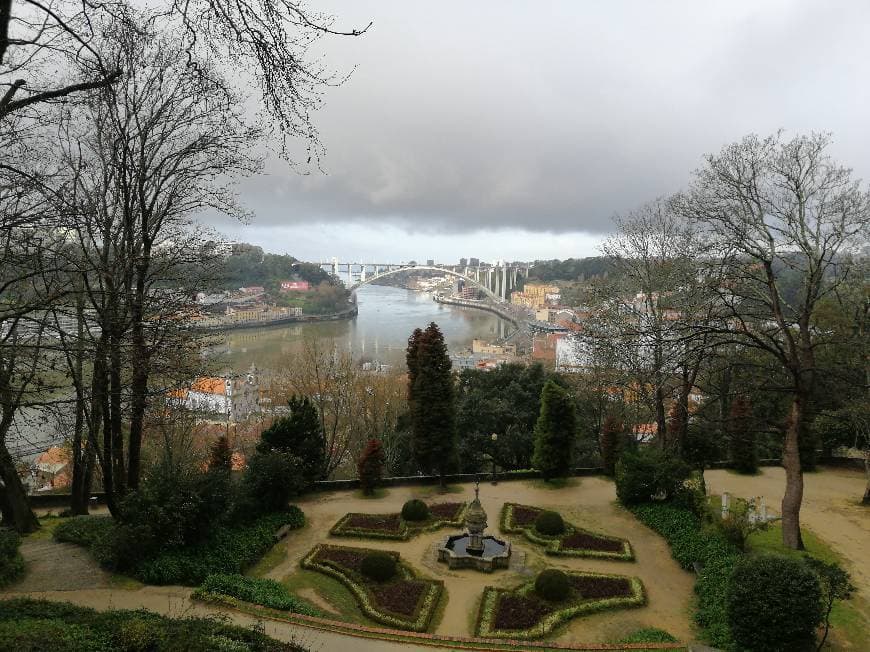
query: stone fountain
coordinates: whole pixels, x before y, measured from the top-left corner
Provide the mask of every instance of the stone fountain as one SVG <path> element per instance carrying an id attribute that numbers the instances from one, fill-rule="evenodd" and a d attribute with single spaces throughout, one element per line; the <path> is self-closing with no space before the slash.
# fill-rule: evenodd
<path id="1" fill-rule="evenodd" d="M 438 548 L 438 560 L 448 564 L 450 569 L 471 568 L 490 573 L 497 568 L 507 568 L 510 560 L 511 548 L 509 543 L 484 534 L 487 524 L 487 515 L 479 500 L 479 482 L 475 483 L 475 497 L 466 512 L 465 520 L 466 534 L 448 536 Z"/>

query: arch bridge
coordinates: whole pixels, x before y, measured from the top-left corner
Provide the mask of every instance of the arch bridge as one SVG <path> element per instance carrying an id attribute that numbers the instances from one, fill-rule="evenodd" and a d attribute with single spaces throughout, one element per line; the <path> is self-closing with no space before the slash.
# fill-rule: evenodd
<path id="1" fill-rule="evenodd" d="M 357 263 L 343 263 L 334 258 L 331 263 L 321 263 L 321 267 L 345 282 L 348 289 L 353 290 L 379 279 L 402 272 L 415 271 L 424 271 L 440 273 L 458 278 L 479 289 L 489 298 L 498 303 L 509 301 L 510 293 L 519 287 L 521 280 L 527 276 L 528 268 L 516 265 L 489 265 L 467 266 L 399 264 Z"/>

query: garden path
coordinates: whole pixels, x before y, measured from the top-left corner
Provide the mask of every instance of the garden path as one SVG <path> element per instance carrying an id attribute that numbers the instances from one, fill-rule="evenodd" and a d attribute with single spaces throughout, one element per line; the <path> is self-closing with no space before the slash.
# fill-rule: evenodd
<path id="1" fill-rule="evenodd" d="M 56 542 L 49 538 L 37 539 L 29 537 L 23 539 L 20 551 L 27 565 L 27 572 L 23 578 L 12 586 L 8 590 L 22 593 L 51 590 L 77 591 L 87 589 L 104 588 L 109 586 L 109 574 L 102 570 L 86 549 L 76 545 Z"/>

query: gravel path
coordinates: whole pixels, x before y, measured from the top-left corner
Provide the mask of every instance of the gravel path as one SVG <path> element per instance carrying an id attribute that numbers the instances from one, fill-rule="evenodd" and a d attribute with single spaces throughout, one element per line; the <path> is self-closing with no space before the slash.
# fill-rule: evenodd
<path id="1" fill-rule="evenodd" d="M 49 591 L 75 591 L 109 587 L 109 574 L 102 570 L 85 549 L 76 545 L 56 542 L 51 539 L 34 540 L 25 538 L 20 549 L 27 565 L 27 571 L 24 577 L 7 590 L 22 593 Z"/>

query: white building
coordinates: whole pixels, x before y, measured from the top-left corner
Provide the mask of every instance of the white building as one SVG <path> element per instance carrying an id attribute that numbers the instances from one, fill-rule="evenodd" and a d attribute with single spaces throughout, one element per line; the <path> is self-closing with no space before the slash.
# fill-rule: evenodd
<path id="1" fill-rule="evenodd" d="M 243 420 L 260 409 L 259 402 L 259 383 L 256 369 L 253 365 L 247 374 L 216 377 L 199 377 L 190 386 L 173 392 L 172 396 L 190 410 L 225 418 L 231 421 Z"/>

